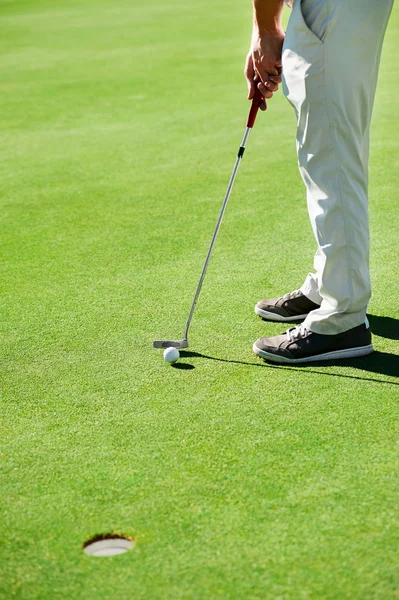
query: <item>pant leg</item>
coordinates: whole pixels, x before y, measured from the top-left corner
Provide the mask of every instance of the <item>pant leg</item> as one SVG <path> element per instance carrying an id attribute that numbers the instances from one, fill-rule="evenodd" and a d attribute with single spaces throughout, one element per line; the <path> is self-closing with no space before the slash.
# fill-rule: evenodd
<path id="1" fill-rule="evenodd" d="M 394 0 L 295 0 L 286 35 L 283 51 L 283 90 L 297 114 L 297 147 L 299 168 L 307 189 L 308 212 L 318 247 L 315 257 L 316 274 L 310 280 L 315 298 L 317 285 L 321 308 L 311 312 L 305 321 L 306 328 L 318 333 L 333 334 L 345 331 L 366 322 L 366 312 L 371 293 L 369 272 L 368 183 L 369 130 L 383 39 Z"/>

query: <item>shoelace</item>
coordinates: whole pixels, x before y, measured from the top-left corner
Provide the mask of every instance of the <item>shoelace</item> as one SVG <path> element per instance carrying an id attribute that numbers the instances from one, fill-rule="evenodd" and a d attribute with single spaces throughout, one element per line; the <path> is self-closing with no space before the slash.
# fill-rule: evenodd
<path id="1" fill-rule="evenodd" d="M 309 334 L 309 330 L 301 324 L 295 327 L 288 329 L 286 332 L 287 337 L 289 342 L 295 341 L 296 340 Z"/>
<path id="2" fill-rule="evenodd" d="M 289 300 L 294 298 L 301 294 L 301 290 L 299 289 L 297 289 L 292 292 L 286 293 L 282 298 L 283 301 Z"/>

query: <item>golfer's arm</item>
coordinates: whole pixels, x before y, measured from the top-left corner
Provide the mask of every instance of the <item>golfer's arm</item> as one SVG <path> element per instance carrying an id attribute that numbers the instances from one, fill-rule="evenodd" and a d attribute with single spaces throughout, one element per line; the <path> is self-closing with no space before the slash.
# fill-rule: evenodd
<path id="1" fill-rule="evenodd" d="M 260 36 L 272 31 L 281 30 L 282 26 L 282 13 L 284 4 L 284 0 L 253 0 L 253 29 L 254 33 Z"/>

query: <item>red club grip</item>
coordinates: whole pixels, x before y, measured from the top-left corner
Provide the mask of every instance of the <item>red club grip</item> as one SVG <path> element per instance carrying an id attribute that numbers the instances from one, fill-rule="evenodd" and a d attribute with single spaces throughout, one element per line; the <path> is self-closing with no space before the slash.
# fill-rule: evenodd
<path id="1" fill-rule="evenodd" d="M 251 129 L 254 125 L 259 108 L 261 102 L 264 98 L 256 86 L 256 88 L 255 95 L 254 95 L 249 113 L 247 123 L 247 127 Z"/>

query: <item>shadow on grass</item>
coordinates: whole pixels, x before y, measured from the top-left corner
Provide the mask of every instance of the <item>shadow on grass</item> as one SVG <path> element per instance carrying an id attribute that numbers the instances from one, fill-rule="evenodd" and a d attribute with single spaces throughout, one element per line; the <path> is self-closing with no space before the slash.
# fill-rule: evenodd
<path id="1" fill-rule="evenodd" d="M 185 363 L 176 363 L 171 365 L 173 367 L 171 368 L 182 370 L 190 370 L 195 369 L 195 366 L 191 364 Z M 180 352 L 181 357 L 182 356 L 186 356 L 188 354 L 186 353 Z"/>
<path id="2" fill-rule="evenodd" d="M 370 323 L 370 327 L 372 332 L 378 336 L 394 340 L 399 340 L 399 320 L 390 317 L 371 315 L 367 315 Z"/>
<path id="3" fill-rule="evenodd" d="M 391 385 L 399 385 L 399 382 L 380 379 L 364 376 L 359 376 L 342 373 L 334 373 L 312 369 L 315 365 L 323 367 L 328 367 L 337 366 L 347 368 L 354 368 L 364 372 L 379 374 L 391 377 L 399 378 L 399 356 L 381 352 L 375 352 L 369 356 L 345 360 L 333 361 L 328 361 L 300 364 L 294 366 L 286 365 L 279 365 L 262 362 L 249 362 L 219 358 L 206 355 L 190 351 L 180 351 L 182 358 L 196 357 L 223 362 L 262 368 L 283 369 L 291 371 L 294 370 L 326 376 L 339 377 L 369 381 Z"/>

